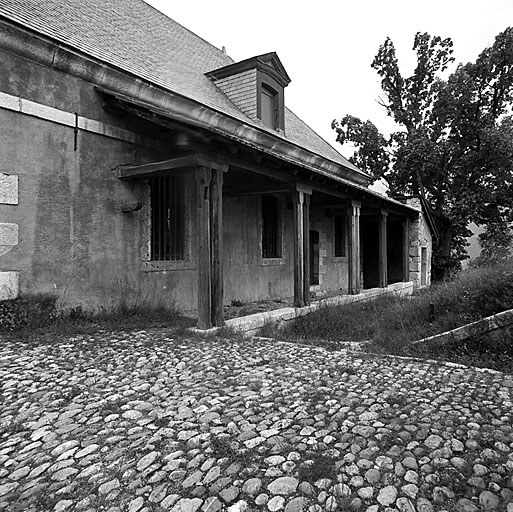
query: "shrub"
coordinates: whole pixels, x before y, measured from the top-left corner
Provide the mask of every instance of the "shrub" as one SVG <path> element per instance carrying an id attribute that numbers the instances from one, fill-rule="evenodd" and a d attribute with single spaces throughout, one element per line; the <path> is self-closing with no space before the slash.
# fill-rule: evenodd
<path id="1" fill-rule="evenodd" d="M 25 296 L 14 299 L 5 300 L 0 302 L 0 331 L 11 331 L 18 330 L 24 327 L 35 327 L 46 326 L 57 320 L 59 316 L 56 305 L 57 301 L 57 297 L 52 295 L 40 294 L 39 295 Z"/>

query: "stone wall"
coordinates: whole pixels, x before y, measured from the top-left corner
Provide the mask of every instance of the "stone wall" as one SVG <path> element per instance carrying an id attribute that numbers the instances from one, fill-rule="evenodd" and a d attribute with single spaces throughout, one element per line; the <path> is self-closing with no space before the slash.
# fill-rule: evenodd
<path id="1" fill-rule="evenodd" d="M 18 193 L 18 175 L 5 172 L 0 173 L 0 203 L 2 209 L 9 210 L 12 216 L 16 215 L 17 206 L 19 202 Z M 2 222 L 0 225 L 0 257 L 10 252 L 13 248 L 17 246 L 19 241 L 19 230 L 17 222 Z M 19 292 L 19 276 L 18 272 L 9 269 L 0 271 L 0 300 L 13 299 L 17 297 Z"/>
<path id="2" fill-rule="evenodd" d="M 171 306 L 187 311 L 197 307 L 197 274 L 196 269 L 151 271 L 143 267 L 142 252 L 146 246 L 144 238 L 146 222 L 143 210 L 124 213 L 118 204 L 133 198 L 145 202 L 146 192 L 144 184 L 120 181 L 117 177 L 117 166 L 163 160 L 171 157 L 165 133 L 153 124 L 127 116 L 123 118 L 105 110 L 102 96 L 90 82 L 54 70 L 0 49 L 0 125 L 9 128 L 0 131 L 0 294 L 0 300 L 28 294 L 50 294 L 59 296 L 61 306 L 90 308 L 115 306 L 121 300 Z"/>
<path id="3" fill-rule="evenodd" d="M 409 265 L 410 279 L 414 284 L 415 288 L 429 286 L 431 279 L 432 240 L 431 232 L 426 217 L 422 212 L 421 201 L 417 198 L 408 198 L 407 204 L 414 207 L 419 210 L 419 216 L 410 222 L 409 251 Z"/>

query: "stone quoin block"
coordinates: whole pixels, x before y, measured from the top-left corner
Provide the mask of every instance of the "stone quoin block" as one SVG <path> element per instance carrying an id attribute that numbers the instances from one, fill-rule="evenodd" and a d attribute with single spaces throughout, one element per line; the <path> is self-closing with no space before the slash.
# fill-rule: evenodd
<path id="1" fill-rule="evenodd" d="M 0 272 L 0 300 L 7 300 L 17 298 L 19 291 L 19 273 L 16 271 L 9 271 L 5 272 Z"/>
<path id="2" fill-rule="evenodd" d="M 18 205 L 18 176 L 13 174 L 6 174 L 0 173 L 0 204 L 5 204 Z"/>
<path id="3" fill-rule="evenodd" d="M 18 225 L 13 223 L 0 223 L 0 256 L 10 251 L 14 246 L 18 245 L 19 236 L 18 233 Z"/>

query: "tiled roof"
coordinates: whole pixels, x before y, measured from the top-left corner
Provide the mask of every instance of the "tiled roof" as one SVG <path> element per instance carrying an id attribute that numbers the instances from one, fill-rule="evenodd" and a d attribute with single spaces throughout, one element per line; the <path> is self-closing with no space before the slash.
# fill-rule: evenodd
<path id="1" fill-rule="evenodd" d="M 215 47 L 141 0 L 1 0 L 0 5 L 0 17 L 4 17 L 108 64 L 113 65 L 164 88 L 194 100 L 243 122 L 267 130 L 245 115 L 204 74 L 215 69 L 231 64 L 235 62 L 221 50 Z M 283 138 L 325 158 L 352 169 L 357 169 L 287 108 L 286 117 L 286 136 L 272 132 L 275 136 Z"/>

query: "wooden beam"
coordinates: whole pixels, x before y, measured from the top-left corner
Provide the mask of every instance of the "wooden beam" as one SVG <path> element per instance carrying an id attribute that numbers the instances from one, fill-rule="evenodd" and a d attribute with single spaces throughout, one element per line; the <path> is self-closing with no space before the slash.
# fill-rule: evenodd
<path id="1" fill-rule="evenodd" d="M 131 166 L 126 166 L 118 168 L 118 179 L 147 179 L 159 175 L 186 171 L 191 172 L 200 167 L 208 168 L 226 172 L 229 166 L 221 160 L 221 163 L 213 156 L 198 154 L 179 156 L 168 160 Z"/>
<path id="2" fill-rule="evenodd" d="M 164 111 L 158 112 L 146 105 L 134 106 L 135 100 L 131 97 L 126 96 L 116 93 L 117 98 L 107 91 L 99 87 L 94 87 L 106 96 L 104 102 L 104 109 L 111 112 L 116 112 L 119 114 L 130 114 L 173 131 L 185 132 L 189 134 L 197 141 L 203 144 L 209 143 L 212 139 L 211 134 L 201 129 L 188 126 L 186 124 L 174 121 L 168 117 Z"/>
<path id="3" fill-rule="evenodd" d="M 348 206 L 349 202 L 349 196 L 346 201 L 341 202 L 340 200 L 332 202 L 325 202 L 319 203 L 311 201 L 310 206 L 312 208 L 317 208 L 337 210 L 346 210 Z"/>
<path id="4" fill-rule="evenodd" d="M 223 229 L 222 212 L 223 204 L 222 199 L 223 177 L 223 172 L 217 170 L 213 170 L 210 191 L 210 216 L 211 238 L 211 318 L 213 326 L 220 326 L 224 324 L 223 307 Z"/>
<path id="5" fill-rule="evenodd" d="M 360 279 L 360 213 L 361 203 L 353 200 L 351 205 L 348 209 L 349 225 L 349 238 L 348 243 L 349 247 L 348 256 L 348 292 L 351 294 L 359 294 L 361 286 Z"/>
<path id="6" fill-rule="evenodd" d="M 223 195 L 231 197 L 242 197 L 256 195 L 267 194 L 271 194 L 288 193 L 291 189 L 287 186 L 280 187 L 274 186 L 264 187 L 255 188 L 251 190 L 235 189 L 227 189 L 223 191 Z"/>
<path id="7" fill-rule="evenodd" d="M 197 222 L 197 256 L 198 278 L 198 329 L 208 329 L 212 327 L 211 290 L 211 268 L 210 245 L 210 194 L 211 170 L 207 168 L 201 167 L 196 170 L 197 212 L 196 218 Z"/>
<path id="8" fill-rule="evenodd" d="M 387 255 L 387 219 L 388 213 L 383 210 L 380 217 L 379 222 L 379 253 L 378 257 L 379 263 L 379 283 L 381 288 L 386 288 L 388 284 L 388 279 L 387 272 L 388 268 Z"/>

